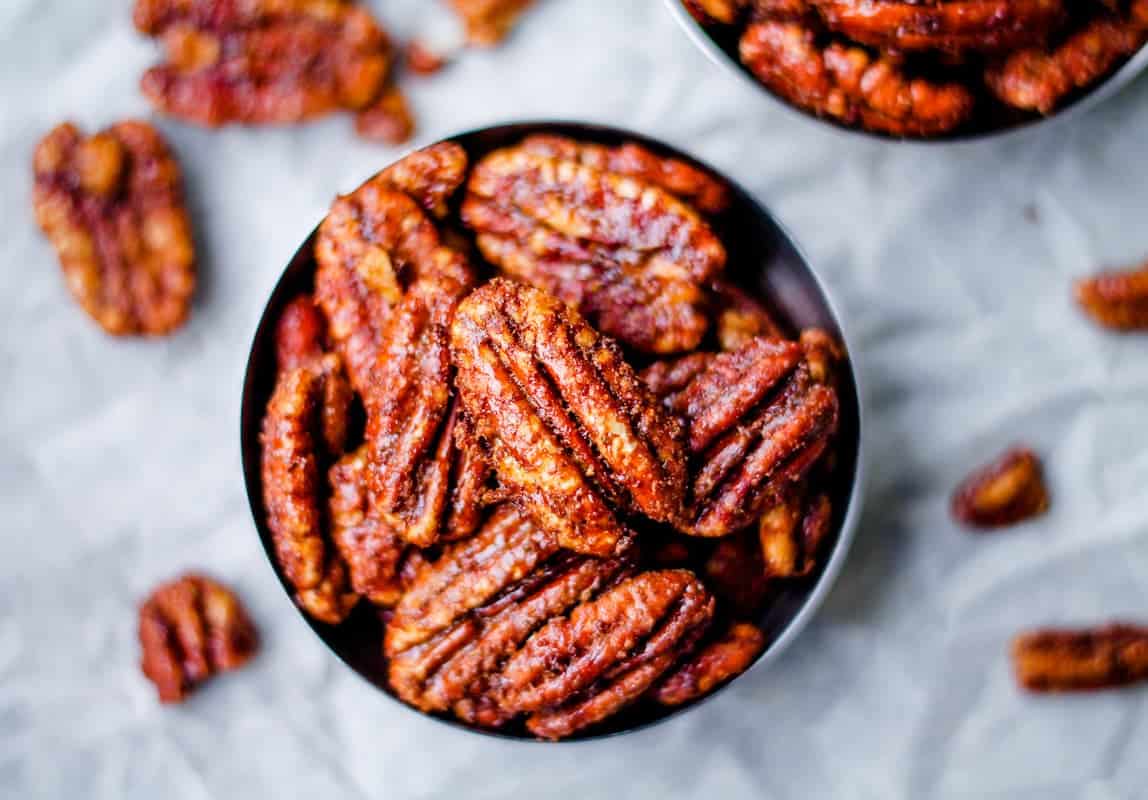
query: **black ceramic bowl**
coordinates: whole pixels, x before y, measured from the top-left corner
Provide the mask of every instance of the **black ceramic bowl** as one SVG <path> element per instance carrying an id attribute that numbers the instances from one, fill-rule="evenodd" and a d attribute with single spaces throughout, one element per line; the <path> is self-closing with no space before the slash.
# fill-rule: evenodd
<path id="1" fill-rule="evenodd" d="M 796 329 L 817 325 L 848 341 L 825 290 L 790 237 L 764 208 L 731 180 L 732 206 L 713 223 L 729 249 L 730 278 L 744 287 L 769 298 L 778 315 Z M 835 515 L 826 559 L 815 575 L 781 592 L 759 621 L 771 643 L 755 663 L 756 669 L 773 660 L 799 633 L 827 593 L 844 560 L 858 520 L 861 500 L 860 403 L 851 361 L 844 367 L 841 390 L 842 409 L 836 484 L 830 487 Z M 289 595 L 291 591 L 276 563 L 262 499 L 259 435 L 261 419 L 273 388 L 275 373 L 274 327 L 284 305 L 299 292 L 311 290 L 314 270 L 312 230 L 285 269 L 268 302 L 253 338 L 242 395 L 241 443 L 245 481 L 255 525 L 269 561 Z M 662 143 L 626 131 L 577 123 L 525 122 L 479 129 L 449 137 L 467 150 L 473 163 L 489 151 L 515 143 L 530 134 L 547 132 L 610 145 L 633 140 L 658 153 L 687 161 L 716 174 L 711 168 Z M 394 697 L 385 679 L 386 665 L 382 653 L 382 625 L 376 611 L 363 602 L 342 625 L 329 626 L 303 615 L 310 627 L 342 661 L 386 695 Z M 635 730 L 684 711 L 702 701 L 672 709 L 642 706 L 618 715 L 572 741 L 591 739 Z M 490 735 L 527 740 L 532 738 L 521 728 Z M 474 731 L 488 733 L 443 716 L 442 721 Z"/>
<path id="2" fill-rule="evenodd" d="M 738 52 L 739 29 L 708 28 L 697 21 L 679 0 L 663 1 L 691 40 L 715 63 L 725 72 L 751 84 L 767 101 L 778 105 L 795 116 L 814 121 L 836 131 L 879 140 L 927 144 L 966 142 L 993 139 L 1051 127 L 1082 115 L 1117 93 L 1148 67 L 1148 44 L 1113 73 L 1089 88 L 1079 92 L 1065 105 L 1048 117 L 1006 108 L 1002 106 L 982 114 L 971 124 L 954 133 L 935 137 L 896 137 L 845 124 L 831 118 L 819 116 L 791 103 L 768 88 L 741 62 Z"/>

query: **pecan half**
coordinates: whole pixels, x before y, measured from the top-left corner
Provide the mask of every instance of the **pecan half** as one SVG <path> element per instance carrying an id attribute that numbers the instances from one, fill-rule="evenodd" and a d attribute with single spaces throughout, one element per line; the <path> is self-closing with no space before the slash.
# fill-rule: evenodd
<path id="1" fill-rule="evenodd" d="M 1077 302 L 1099 324 L 1111 329 L 1124 331 L 1137 330 L 1148 330 L 1148 264 L 1134 270 L 1123 272 L 1108 272 L 1078 281 L 1075 290 Z"/>
<path id="2" fill-rule="evenodd" d="M 1118 623 L 1099 628 L 1075 630 L 1055 629 L 1041 630 L 1019 636 L 1013 643 L 1012 654 L 1017 684 L 1028 690 L 1036 692 L 1080 691 L 1118 687 L 1148 680 L 1148 628 Z"/>
<path id="3" fill-rule="evenodd" d="M 388 84 L 377 98 L 371 105 L 357 113 L 355 120 L 355 131 L 364 139 L 379 141 L 391 145 L 398 145 L 409 140 L 414 133 L 416 125 L 413 113 L 403 91 L 396 84 Z"/>
<path id="4" fill-rule="evenodd" d="M 654 700 L 664 705 L 675 706 L 689 702 L 709 693 L 715 688 L 745 671 L 765 648 L 766 642 L 765 634 L 756 626 L 750 623 L 741 622 L 730 625 L 719 637 L 705 645 L 683 664 L 675 668 L 653 691 Z"/>
<path id="5" fill-rule="evenodd" d="M 415 551 L 384 522 L 370 514 L 366 481 L 367 456 L 365 446 L 343 457 L 329 469 L 329 481 L 332 491 L 329 503 L 332 542 L 347 566 L 350 584 L 355 593 L 364 597 L 374 604 L 386 607 L 395 605 L 400 599 L 410 577 L 407 568 Z"/>
<path id="6" fill-rule="evenodd" d="M 189 573 L 156 588 L 143 603 L 139 612 L 139 637 L 142 653 L 141 668 L 146 677 L 155 684 L 161 703 L 181 703 L 193 689 L 216 673 L 238 669 L 252 657 L 258 646 L 256 630 L 235 595 L 224 586 L 202 575 Z"/>
<path id="7" fill-rule="evenodd" d="M 182 177 L 177 161 L 160 134 L 147 123 L 127 120 L 87 138 L 70 122 L 56 127 L 38 143 L 34 156 L 35 182 L 33 204 L 37 223 L 57 252 L 69 291 L 82 307 L 104 330 L 113 335 L 164 335 L 181 326 L 187 318 L 196 280 L 195 256 L 190 223 L 184 204 Z"/>
<path id="8" fill-rule="evenodd" d="M 721 242 L 694 209 L 648 178 L 665 183 L 677 181 L 687 192 L 708 193 L 714 187 L 680 177 L 683 171 L 636 150 L 602 152 L 555 137 L 529 140 L 521 146 L 497 151 L 480 160 L 472 173 L 462 211 L 463 221 L 477 233 L 476 243 L 486 259 L 514 277 L 551 292 L 583 312 L 602 331 L 641 351 L 674 352 L 696 348 L 707 328 L 705 283 L 724 268 L 726 254 Z M 603 169 L 625 158 L 636 177 Z"/>
<path id="9" fill-rule="evenodd" d="M 759 521 L 758 533 L 766 574 L 773 577 L 805 577 L 810 575 L 816 565 L 822 545 L 830 531 L 832 507 L 828 495 L 820 492 L 807 497 L 805 492 L 795 492 L 789 498 L 766 511 Z"/>
<path id="10" fill-rule="evenodd" d="M 736 23 L 745 8 L 751 4 L 749 0 L 683 0 L 683 5 L 698 22 L 707 25 L 714 25 L 718 24 L 729 25 Z"/>
<path id="11" fill-rule="evenodd" d="M 836 429 L 839 403 L 835 389 L 814 380 L 802 346 L 795 342 L 758 337 L 734 351 L 678 365 L 647 369 L 644 376 L 668 392 L 662 402 L 688 422 L 692 477 L 687 516 L 678 526 L 683 532 L 701 536 L 723 536 L 751 524 L 767 508 L 784 496 L 820 459 Z M 685 387 L 674 391 L 671 374 L 696 372 Z"/>
<path id="12" fill-rule="evenodd" d="M 985 83 L 993 94 L 1005 104 L 1050 115 L 1071 93 L 1093 84 L 1105 76 L 1122 60 L 1135 53 L 1148 39 L 1148 31 L 1121 20 L 1103 17 L 1092 20 L 1051 49 L 1040 47 L 1017 50 L 985 70 Z M 1148 3 L 1140 1 L 1148 14 Z"/>
<path id="13" fill-rule="evenodd" d="M 814 29 L 801 22 L 764 21 L 747 26 L 740 43 L 741 60 L 766 86 L 790 102 L 815 114 L 834 118 L 848 125 L 858 124 L 867 129 L 895 136 L 934 136 L 952 131 L 971 118 L 976 99 L 968 88 L 958 83 L 942 83 L 908 76 L 897 62 L 888 57 L 875 58 L 863 49 L 834 42 L 823 48 L 817 41 Z"/>
<path id="14" fill-rule="evenodd" d="M 451 344 L 460 398 L 477 435 L 487 443 L 500 483 L 565 547 L 589 554 L 611 554 L 625 530 L 618 513 L 641 513 L 660 522 L 678 519 L 684 490 L 685 462 L 679 426 L 656 402 L 610 340 L 601 336 L 576 313 L 547 293 L 497 278 L 465 299 L 459 306 L 454 319 Z"/>
<path id="15" fill-rule="evenodd" d="M 451 0 L 451 5 L 464 23 L 469 44 L 480 47 L 492 47 L 501 42 L 514 26 L 520 16 L 532 5 L 534 0 Z"/>
<path id="16" fill-rule="evenodd" d="M 146 35 L 162 38 L 167 61 L 148 70 L 140 81 L 143 93 L 159 111 L 193 123 L 213 127 L 229 123 L 262 124 L 296 123 L 342 109 L 361 110 L 373 104 L 385 89 L 393 51 L 388 37 L 364 7 L 335 0 L 162 0 L 137 0 L 134 16 L 136 27 Z"/>
<path id="17" fill-rule="evenodd" d="M 994 461 L 971 474 L 957 489 L 952 499 L 952 513 L 961 522 L 981 529 L 1011 525 L 1046 512 L 1049 505 L 1049 497 L 1043 479 L 1041 464 L 1037 456 L 1026 448 L 1014 447 Z"/>
<path id="18" fill-rule="evenodd" d="M 433 222 L 422 212 L 417 203 L 436 211 L 441 209 L 465 170 L 465 155 L 453 147 L 420 151 L 379 174 L 348 195 L 338 197 L 319 229 L 315 250 L 317 263 L 315 297 L 328 319 L 333 348 L 342 356 L 352 384 L 370 408 L 373 388 L 371 375 L 379 361 L 382 334 L 393 307 L 401 300 L 407 288 L 420 279 L 433 280 L 447 292 L 460 292 L 473 281 L 473 273 L 464 256 L 443 244 Z"/>
<path id="19" fill-rule="evenodd" d="M 807 0 L 817 11 L 827 27 L 857 42 L 878 48 L 905 51 L 925 50 L 958 53 L 970 51 L 1000 51 L 1042 43 L 1068 18 L 1063 0 L 943 0 L 939 2 L 914 2 L 910 0 Z"/>
<path id="20" fill-rule="evenodd" d="M 552 620 L 533 635 L 509 660 L 496 682 L 498 702 L 506 711 L 531 713 L 526 726 L 537 736 L 552 739 L 563 738 L 596 723 L 637 699 L 680 657 L 689 651 L 713 618 L 714 600 L 692 573 L 681 569 L 641 573 L 574 609 L 569 616 Z"/>
<path id="21" fill-rule="evenodd" d="M 773 338 L 785 338 L 785 333 L 779 324 L 761 302 L 735 285 L 726 281 L 715 281 L 712 288 L 716 301 L 716 332 L 721 349 L 727 351 L 737 349 L 752 339 L 761 336 Z"/>
<path id="22" fill-rule="evenodd" d="M 315 429 L 319 423 L 319 407 L 323 394 L 324 374 L 305 367 L 297 367 L 281 373 L 264 417 L 262 433 L 262 477 L 264 501 L 277 559 L 287 580 L 296 590 L 297 601 L 313 617 L 329 623 L 339 623 L 351 610 L 359 598 L 349 590 L 345 566 L 325 540 L 320 495 L 319 461 L 320 455 Z"/>

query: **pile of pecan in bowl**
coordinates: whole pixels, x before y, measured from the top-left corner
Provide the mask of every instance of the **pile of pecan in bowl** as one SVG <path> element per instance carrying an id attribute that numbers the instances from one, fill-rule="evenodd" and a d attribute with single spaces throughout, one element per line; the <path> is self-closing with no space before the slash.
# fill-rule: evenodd
<path id="1" fill-rule="evenodd" d="M 770 91 L 802 110 L 849 127 L 896 137 L 926 138 L 993 132 L 1056 112 L 1095 87 L 1148 42 L 1148 0 L 680 0 L 721 48 L 740 61 Z"/>
<path id="2" fill-rule="evenodd" d="M 730 187 L 698 166 L 635 143 L 600 144 L 545 133 L 470 150 L 448 141 L 411 154 L 337 201 L 267 309 L 265 358 L 257 338 L 251 374 L 265 373 L 267 390 L 244 398 L 262 418 L 250 481 L 260 529 L 286 586 L 321 636 L 357 670 L 418 710 L 509 735 L 557 739 L 624 729 L 670 714 L 748 669 L 806 599 L 842 526 L 855 452 L 839 457 L 839 430 L 856 419 L 851 377 L 840 342 L 821 328 L 790 333 L 778 312 L 731 282 L 723 227 Z"/>

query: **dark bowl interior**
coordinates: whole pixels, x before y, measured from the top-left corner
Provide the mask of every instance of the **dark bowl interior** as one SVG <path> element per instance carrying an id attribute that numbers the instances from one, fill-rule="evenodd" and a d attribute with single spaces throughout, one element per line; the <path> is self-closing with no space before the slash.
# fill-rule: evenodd
<path id="1" fill-rule="evenodd" d="M 680 0 L 663 0 L 689 36 L 711 60 L 749 82 L 770 99 L 793 113 L 847 133 L 880 140 L 921 143 L 965 142 L 999 137 L 1063 121 L 1083 113 L 1119 91 L 1148 66 L 1148 46 L 1144 47 L 1104 79 L 1087 88 L 1077 91 L 1053 114 L 1047 117 L 1011 108 L 996 102 L 979 111 L 972 122 L 949 134 L 933 137 L 898 137 L 845 124 L 832 118 L 819 116 L 788 101 L 760 82 L 750 69 L 742 63 L 738 53 L 738 42 L 741 30 L 739 26 L 704 26 L 691 16 Z"/>
<path id="2" fill-rule="evenodd" d="M 732 181 L 732 207 L 713 222 L 729 251 L 729 278 L 764 298 L 794 330 L 817 325 L 845 339 L 823 288 L 798 249 L 772 216 Z M 275 380 L 274 327 L 284 305 L 299 292 L 313 289 L 313 231 L 286 267 L 265 308 L 252 343 L 243 390 L 241 418 L 241 444 L 245 482 L 255 524 L 269 560 L 288 594 L 292 593 L 276 563 L 262 499 L 259 436 L 261 420 Z M 855 518 L 858 476 L 860 409 L 851 361 L 843 370 L 841 426 L 835 484 L 830 487 L 835 517 L 825 560 L 815 575 L 782 591 L 759 620 L 771 643 L 759 661 L 792 638 L 790 630 L 814 597 L 823 594 L 832 575 L 825 572 L 826 565 L 839 562 L 850 539 L 846 520 Z M 303 615 L 310 627 L 340 659 L 373 685 L 394 698 L 385 678 L 386 666 L 382 653 L 382 623 L 376 610 L 362 602 L 349 619 L 339 626 L 326 625 Z M 656 152 L 688 161 L 714 173 L 711 168 L 664 144 L 624 131 L 580 123 L 510 123 L 451 136 L 469 152 L 472 162 L 492 150 L 512 144 L 532 133 L 548 132 L 611 145 L 634 140 Z M 611 719 L 579 738 L 588 739 L 634 730 L 685 710 L 700 701 L 674 709 L 642 705 Z M 531 739 L 521 728 L 491 734 L 516 739 Z M 443 715 L 443 722 L 490 735 Z"/>

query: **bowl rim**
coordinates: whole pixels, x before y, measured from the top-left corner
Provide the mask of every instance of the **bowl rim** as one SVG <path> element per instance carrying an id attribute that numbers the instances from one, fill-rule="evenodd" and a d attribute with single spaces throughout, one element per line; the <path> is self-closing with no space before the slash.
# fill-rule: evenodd
<path id="1" fill-rule="evenodd" d="M 640 732 L 680 718 L 721 694 L 745 676 L 776 661 L 809 624 L 838 579 L 859 527 L 866 486 L 866 466 L 864 442 L 864 391 L 853 342 L 830 290 L 788 228 L 755 195 L 714 166 L 664 139 L 642 131 L 596 122 L 565 118 L 525 118 L 474 126 L 451 132 L 433 141 L 411 146 L 363 179 L 367 180 L 391 163 L 432 145 L 510 129 L 523 129 L 523 136 L 539 132 L 576 129 L 594 135 L 633 141 L 694 165 L 725 181 L 748 209 L 771 224 L 805 270 L 836 327 L 845 350 L 854 395 L 852 399 L 857 425 L 853 474 L 846 500 L 847 505 L 829 557 L 797 610 L 747 669 L 703 696 L 656 717 L 625 728 L 554 741 L 478 728 L 448 716 L 422 712 L 401 701 L 362 673 L 323 633 L 332 628 L 309 617 L 292 599 L 293 590 L 278 567 L 266 525 L 262 497 L 251 474 L 257 474 L 260 455 L 258 426 L 249 426 L 249 420 L 262 419 L 264 408 L 256 402 L 256 381 L 262 365 L 256 360 L 257 343 L 274 324 L 270 316 L 277 300 L 293 280 L 293 267 L 302 259 L 309 259 L 325 213 L 290 257 L 267 295 L 252 332 L 244 366 L 239 421 L 241 471 L 254 529 L 264 551 L 266 565 L 284 590 L 286 600 L 327 650 L 362 681 L 411 714 L 446 725 L 450 728 L 506 742 L 552 745 L 588 744 Z"/>
<path id="2" fill-rule="evenodd" d="M 893 146 L 905 146 L 927 148 L 974 146 L 990 142 L 997 143 L 1012 142 L 1034 134 L 1037 130 L 1051 131 L 1083 116 L 1127 87 L 1148 65 L 1148 42 L 1144 45 L 1121 66 L 1072 103 L 1049 116 L 1039 117 L 999 129 L 952 136 L 934 137 L 898 137 L 849 126 L 815 114 L 785 100 L 759 81 L 739 62 L 730 57 L 687 10 L 681 0 L 662 0 L 683 32 L 705 55 L 710 62 L 717 65 L 726 74 L 733 74 L 744 85 L 748 85 L 774 105 L 781 108 L 790 118 L 810 123 L 843 139 L 861 139 Z"/>

